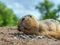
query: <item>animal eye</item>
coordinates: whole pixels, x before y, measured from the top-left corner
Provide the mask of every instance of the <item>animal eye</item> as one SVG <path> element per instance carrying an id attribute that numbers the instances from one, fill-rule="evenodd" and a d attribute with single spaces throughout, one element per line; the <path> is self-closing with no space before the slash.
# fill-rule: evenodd
<path id="1" fill-rule="evenodd" d="M 22 18 L 22 21 L 26 20 L 24 19 L 26 18 Z"/>

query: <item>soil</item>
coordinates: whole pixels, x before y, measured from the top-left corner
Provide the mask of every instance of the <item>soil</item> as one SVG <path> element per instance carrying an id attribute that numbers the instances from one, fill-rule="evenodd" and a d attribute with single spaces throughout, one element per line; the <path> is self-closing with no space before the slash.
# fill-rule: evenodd
<path id="1" fill-rule="evenodd" d="M 36 38 L 23 38 L 18 36 L 18 32 L 17 27 L 0 27 L 0 45 L 60 45 L 60 40 L 53 39 L 45 38 L 40 38 L 42 39 Z"/>

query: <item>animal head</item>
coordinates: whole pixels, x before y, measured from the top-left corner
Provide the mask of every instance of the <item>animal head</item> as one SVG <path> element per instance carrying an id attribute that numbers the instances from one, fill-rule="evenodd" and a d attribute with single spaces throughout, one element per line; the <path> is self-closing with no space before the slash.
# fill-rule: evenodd
<path id="1" fill-rule="evenodd" d="M 27 25 L 27 27 L 35 25 L 36 21 L 34 17 L 35 16 L 29 15 L 25 15 L 27 16 L 22 17 L 21 21 L 24 26 L 26 27 Z"/>
<path id="2" fill-rule="evenodd" d="M 38 29 L 36 18 L 35 20 L 34 16 L 30 15 L 26 15 L 25 17 L 24 15 L 18 23 L 18 28 L 22 31 L 28 33 L 33 33 L 35 31 L 36 33 L 37 27 Z"/>

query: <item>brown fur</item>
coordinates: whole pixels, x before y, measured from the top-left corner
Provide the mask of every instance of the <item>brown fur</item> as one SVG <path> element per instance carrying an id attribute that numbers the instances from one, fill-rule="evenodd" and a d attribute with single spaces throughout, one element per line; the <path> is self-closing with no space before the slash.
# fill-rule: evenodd
<path id="1" fill-rule="evenodd" d="M 19 30 L 20 30 L 25 33 L 28 34 L 30 34 L 35 35 L 33 34 L 38 35 L 48 35 L 53 37 L 58 38 L 60 39 L 60 34 L 59 36 L 60 32 L 60 23 L 57 21 L 52 19 L 48 19 L 40 21 L 38 21 L 33 17 L 35 16 L 29 15 L 25 15 L 27 16 L 22 17 L 20 21 L 19 19 L 18 26 Z M 22 22 L 23 17 L 24 19 Z"/>
<path id="2" fill-rule="evenodd" d="M 33 16 L 29 15 L 26 16 L 22 17 L 23 18 L 19 20 L 18 24 L 18 28 L 20 28 L 20 30 L 27 34 L 36 34 L 36 36 L 39 29 L 39 24 L 38 23 Z M 25 18 L 25 20 L 23 22 L 22 19 Z M 31 17 L 30 18 L 30 16 L 31 16 Z"/>

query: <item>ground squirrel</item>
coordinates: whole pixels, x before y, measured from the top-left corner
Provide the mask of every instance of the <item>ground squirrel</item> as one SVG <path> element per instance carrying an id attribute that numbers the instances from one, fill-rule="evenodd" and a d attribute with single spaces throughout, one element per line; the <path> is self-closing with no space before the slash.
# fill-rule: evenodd
<path id="1" fill-rule="evenodd" d="M 18 30 L 24 32 L 25 34 L 38 35 L 47 35 L 60 39 L 60 34 L 59 36 L 60 32 L 60 23 L 57 21 L 53 19 L 40 20 L 40 21 L 37 20 L 33 17 L 35 16 L 29 15 L 25 15 L 27 16 L 23 16 L 18 22 Z"/>

